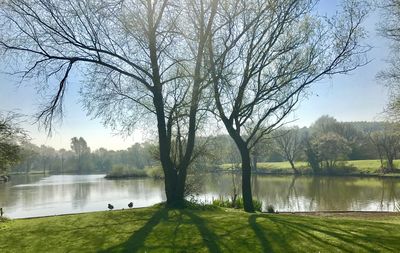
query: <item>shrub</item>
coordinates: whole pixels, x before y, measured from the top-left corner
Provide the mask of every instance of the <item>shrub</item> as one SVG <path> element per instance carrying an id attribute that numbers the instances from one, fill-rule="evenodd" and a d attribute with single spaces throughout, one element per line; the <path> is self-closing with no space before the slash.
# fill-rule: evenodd
<path id="1" fill-rule="evenodd" d="M 5 222 L 9 221 L 9 218 L 5 217 L 0 217 L 0 224 L 1 222 Z"/>
<path id="2" fill-rule="evenodd" d="M 153 166 L 151 167 L 147 167 L 145 168 L 146 174 L 150 177 L 157 179 L 162 179 L 164 178 L 164 174 L 163 170 L 161 166 Z"/>
<path id="3" fill-rule="evenodd" d="M 196 201 L 185 201 L 185 208 L 187 208 L 193 210 L 215 210 L 219 208 L 218 206 L 208 204 L 204 202 L 198 201 L 194 200 Z"/>
<path id="4" fill-rule="evenodd" d="M 110 179 L 117 178 L 137 177 L 147 177 L 146 171 L 138 169 L 129 167 L 128 166 L 118 165 L 114 165 L 112 169 L 105 177 Z"/>
<path id="5" fill-rule="evenodd" d="M 220 199 L 213 199 L 212 204 L 216 206 L 228 208 L 232 208 L 241 209 L 244 207 L 243 202 L 243 198 L 241 197 L 237 198 L 236 201 L 233 202 L 233 201 L 229 199 L 225 199 L 222 197 L 218 198 Z M 262 206 L 262 202 L 258 200 L 253 199 L 253 205 L 255 210 L 257 211 L 261 211 Z"/>
<path id="6" fill-rule="evenodd" d="M 268 205 L 267 208 L 267 212 L 270 213 L 275 213 L 275 211 L 273 205 Z"/>

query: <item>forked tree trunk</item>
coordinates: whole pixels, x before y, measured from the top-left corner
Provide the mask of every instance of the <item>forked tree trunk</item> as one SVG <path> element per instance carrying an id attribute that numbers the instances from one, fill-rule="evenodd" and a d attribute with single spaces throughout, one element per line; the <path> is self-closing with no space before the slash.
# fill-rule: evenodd
<path id="1" fill-rule="evenodd" d="M 183 207 L 184 203 L 184 193 L 186 178 L 186 174 L 187 166 L 184 168 L 180 168 L 178 172 L 173 163 L 170 156 L 171 146 L 171 141 L 167 134 L 167 127 L 165 121 L 163 102 L 163 99 L 160 90 L 155 90 L 154 93 L 153 102 L 155 106 L 157 114 L 157 117 L 159 145 L 160 159 L 164 174 L 165 190 L 167 200 L 166 201 L 167 206 L 175 208 Z"/>
<path id="2" fill-rule="evenodd" d="M 186 174 L 186 169 L 181 170 L 178 174 L 174 167 L 167 168 L 163 166 L 165 177 L 165 190 L 167 199 L 166 203 L 168 207 L 176 208 L 180 208 L 184 207 L 185 192 Z"/>

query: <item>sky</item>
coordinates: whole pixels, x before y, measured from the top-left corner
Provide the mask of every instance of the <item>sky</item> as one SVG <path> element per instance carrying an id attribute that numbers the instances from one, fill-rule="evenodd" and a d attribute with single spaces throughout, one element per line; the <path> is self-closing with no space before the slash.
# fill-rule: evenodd
<path id="1" fill-rule="evenodd" d="M 369 35 L 366 41 L 372 48 L 368 55 L 370 63 L 347 75 L 330 78 L 315 84 L 309 89 L 307 98 L 302 101 L 294 112 L 289 116 L 288 120 L 301 127 L 310 125 L 322 115 L 330 115 L 340 121 L 372 121 L 382 119 L 382 113 L 387 102 L 388 92 L 386 88 L 376 80 L 376 74 L 387 66 L 385 60 L 389 54 L 389 45 L 387 41 L 378 35 L 376 26 L 379 21 L 379 14 L 375 12 L 369 15 L 365 25 Z M 33 87 L 31 83 L 18 84 L 14 77 L 0 72 L 0 111 L 14 111 L 28 116 L 26 121 L 21 123 L 22 127 L 28 130 L 34 144 L 51 146 L 57 149 L 63 148 L 70 149 L 70 141 L 72 137 L 83 137 L 92 150 L 102 147 L 116 150 L 125 149 L 137 142 L 141 142 L 152 137 L 153 133 L 138 129 L 130 137 L 123 137 L 115 133 L 110 129 L 102 125 L 99 119 L 91 119 L 83 109 L 78 92 L 80 88 L 80 80 L 76 79 L 69 83 L 68 89 L 65 98 L 65 114 L 62 122 L 56 126 L 51 138 L 47 135 L 46 131 L 34 123 L 33 115 L 37 112 L 43 98 Z M 339 1 L 329 0 L 321 0 L 320 13 L 330 13 L 335 10 Z M 0 66 L 4 64 L 0 58 Z"/>

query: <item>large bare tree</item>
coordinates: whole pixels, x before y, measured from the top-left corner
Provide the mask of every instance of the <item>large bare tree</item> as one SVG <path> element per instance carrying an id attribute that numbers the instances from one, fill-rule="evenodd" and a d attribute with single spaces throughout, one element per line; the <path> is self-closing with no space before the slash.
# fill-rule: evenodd
<path id="1" fill-rule="evenodd" d="M 391 53 L 387 61 L 389 66 L 378 74 L 378 78 L 384 82 L 391 91 L 388 106 L 388 112 L 392 119 L 399 120 L 400 118 L 400 46 L 400 0 L 388 0 L 386 1 L 379 1 L 378 5 L 382 11 L 382 20 L 380 24 L 380 28 L 381 34 L 389 40 L 391 44 Z"/>
<path id="2" fill-rule="evenodd" d="M 168 206 L 182 206 L 187 169 L 192 161 L 196 133 L 204 116 L 202 108 L 208 104 L 205 93 L 207 85 L 205 81 L 204 54 L 218 4 L 216 0 L 197 1 L 193 0 L 65 0 L 11 0 L 0 2 L 1 16 L 0 45 L 5 55 L 14 65 L 23 79 L 38 78 L 38 88 L 49 91 L 50 98 L 38 114 L 38 118 L 50 129 L 53 121 L 62 115 L 64 94 L 70 78 L 78 69 L 85 82 L 82 92 L 85 106 L 91 115 L 102 118 L 105 123 L 128 134 L 137 122 L 156 122 L 159 144 L 159 156 L 165 176 L 165 188 Z"/>
<path id="3" fill-rule="evenodd" d="M 250 151 L 256 143 L 280 124 L 296 105 L 308 87 L 325 77 L 348 72 L 366 63 L 365 54 L 367 48 L 360 46 L 360 40 L 364 34 L 361 28 L 361 24 L 366 15 L 366 10 L 360 1 L 346 1 L 341 14 L 329 18 L 317 16 L 315 8 L 319 1 L 305 0 L 276 0 L 272 1 L 244 0 L 221 1 L 221 7 L 215 19 L 215 28 L 208 44 L 211 79 L 213 86 L 217 113 L 239 149 L 242 160 L 242 190 L 245 211 L 254 211 L 252 200 Z"/>

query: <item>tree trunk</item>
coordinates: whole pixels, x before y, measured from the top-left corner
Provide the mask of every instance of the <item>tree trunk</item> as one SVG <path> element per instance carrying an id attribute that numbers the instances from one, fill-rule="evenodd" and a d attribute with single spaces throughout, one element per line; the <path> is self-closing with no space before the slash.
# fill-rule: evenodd
<path id="1" fill-rule="evenodd" d="M 251 177 L 251 164 L 250 153 L 248 149 L 245 144 L 246 143 L 236 143 L 240 152 L 242 160 L 242 190 L 244 209 L 247 212 L 254 212 L 254 208 L 252 198 Z"/>
<path id="2" fill-rule="evenodd" d="M 78 174 L 81 174 L 81 155 L 79 152 L 78 157 Z"/>
<path id="3" fill-rule="evenodd" d="M 252 160 L 254 173 L 255 171 L 257 174 L 257 155 L 253 155 Z"/>
<path id="4" fill-rule="evenodd" d="M 394 165 L 393 160 L 394 162 L 394 157 L 390 156 L 388 156 L 388 171 L 391 172 L 394 170 Z"/>
<path id="5" fill-rule="evenodd" d="M 184 202 L 184 186 L 186 178 L 186 175 L 185 176 L 179 174 L 172 161 L 170 155 L 171 145 L 171 141 L 167 133 L 167 126 L 166 126 L 164 109 L 162 93 L 161 88 L 155 88 L 153 91 L 153 102 L 156 110 L 159 145 L 160 159 L 164 174 L 165 190 L 167 200 L 166 202 L 167 206 L 175 208 L 178 207 L 182 207 Z M 184 174 L 186 174 L 186 170 L 187 169 L 181 169 L 180 173 L 185 170 Z"/>
<path id="6" fill-rule="evenodd" d="M 184 207 L 185 189 L 187 174 L 187 168 L 181 168 L 177 178 L 177 186 L 176 193 L 177 197 L 176 200 L 177 200 L 175 205 L 177 206 L 175 207 Z"/>
<path id="7" fill-rule="evenodd" d="M 184 206 L 185 193 L 186 173 L 187 175 L 186 170 L 183 170 L 179 172 L 181 173 L 177 173 L 175 169 L 164 169 L 164 171 L 168 171 L 165 174 L 165 190 L 167 199 L 166 203 L 168 207 L 177 208 L 183 208 Z"/>
<path id="8" fill-rule="evenodd" d="M 296 169 L 293 161 L 291 160 L 289 160 L 289 162 L 294 173 L 296 175 L 300 174 L 298 170 Z"/>

